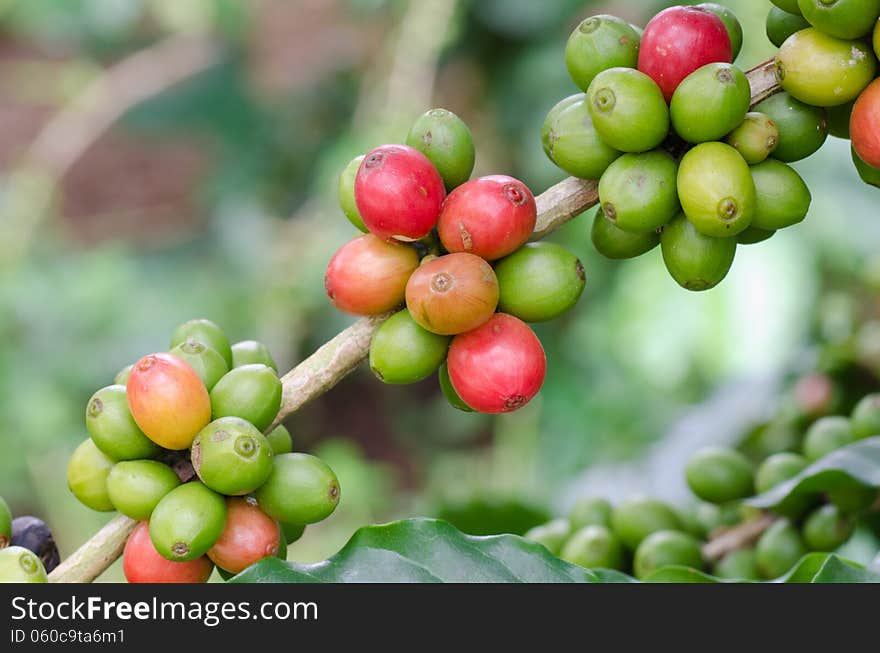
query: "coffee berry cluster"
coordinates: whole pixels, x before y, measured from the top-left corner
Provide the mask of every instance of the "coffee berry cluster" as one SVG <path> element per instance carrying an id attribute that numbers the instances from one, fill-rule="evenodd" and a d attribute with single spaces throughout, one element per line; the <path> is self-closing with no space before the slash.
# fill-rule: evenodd
<path id="1" fill-rule="evenodd" d="M 115 510 L 139 522 L 127 542 L 124 553 L 124 573 L 129 582 L 206 582 L 215 567 L 227 578 L 268 556 L 286 557 L 286 545 L 302 536 L 305 525 L 323 520 L 335 510 L 341 493 L 335 473 L 318 457 L 294 452 L 290 434 L 283 425 L 273 426 L 282 403 L 282 386 L 274 360 L 264 344 L 251 340 L 231 344 L 221 327 L 204 318 L 186 322 L 173 331 L 168 351 L 147 355 L 117 373 L 113 384 L 98 390 L 87 403 L 85 419 L 89 437 L 78 446 L 69 462 L 66 482 L 78 501 L 97 511 Z"/>
<path id="2" fill-rule="evenodd" d="M 459 410 L 498 413 L 514 411 L 528 403 L 542 387 L 546 371 L 545 353 L 539 339 L 526 323 L 552 320 L 575 306 L 585 286 L 585 270 L 576 255 L 554 243 L 529 243 L 537 222 L 536 198 L 523 182 L 502 174 L 471 179 L 475 156 L 472 134 L 461 118 L 444 109 L 432 109 L 418 118 L 402 145 L 384 145 L 352 160 L 339 177 L 339 203 L 347 218 L 365 234 L 345 244 L 330 260 L 324 280 L 328 297 L 338 309 L 356 316 L 375 316 L 393 312 L 373 336 L 369 357 L 371 369 L 381 381 L 391 384 L 414 383 L 436 373 L 445 397 Z"/>
<path id="3" fill-rule="evenodd" d="M 0 496 L 0 583 L 48 583 L 47 572 L 51 572 L 59 563 L 59 553 L 50 529 L 42 520 L 32 516 L 21 516 L 13 519 L 12 512 L 4 499 Z"/>

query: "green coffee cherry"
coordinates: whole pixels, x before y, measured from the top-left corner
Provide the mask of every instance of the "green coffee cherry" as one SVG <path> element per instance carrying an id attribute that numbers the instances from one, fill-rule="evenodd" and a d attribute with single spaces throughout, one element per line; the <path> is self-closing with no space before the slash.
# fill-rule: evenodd
<path id="1" fill-rule="evenodd" d="M 231 416 L 243 419 L 262 431 L 268 427 L 277 415 L 281 404 L 282 394 L 282 384 L 274 371 L 265 365 L 249 364 L 231 370 L 219 380 L 210 392 L 213 419 Z"/>
<path id="2" fill-rule="evenodd" d="M 748 245 L 755 244 L 766 241 L 773 236 L 777 232 L 760 229 L 751 225 L 750 227 L 736 236 L 737 243 L 743 245 Z"/>
<path id="3" fill-rule="evenodd" d="M 769 0 L 777 7 L 789 13 L 797 15 L 801 15 L 800 9 L 798 5 L 798 0 Z"/>
<path id="4" fill-rule="evenodd" d="M 807 552 L 803 542 L 797 530 L 788 520 L 783 519 L 773 523 L 760 537 L 755 547 L 757 568 L 762 577 L 766 579 L 776 578 L 784 574 L 796 564 Z"/>
<path id="5" fill-rule="evenodd" d="M 653 232 L 667 223 L 679 212 L 680 208 L 676 187 L 677 165 L 674 159 L 667 153 L 658 150 L 639 154 L 624 154 L 610 165 L 601 178 L 598 190 L 602 210 L 607 218 L 622 230 L 637 233 Z"/>
<path id="6" fill-rule="evenodd" d="M 292 438 L 287 428 L 283 425 L 277 425 L 266 437 L 270 445 L 273 454 L 276 455 L 293 452 Z"/>
<path id="7" fill-rule="evenodd" d="M 733 551 L 725 556 L 715 564 L 712 573 L 716 577 L 724 579 L 757 581 L 762 579 L 757 566 L 757 556 L 755 550 L 750 548 Z"/>
<path id="8" fill-rule="evenodd" d="M 441 390 L 448 403 L 455 408 L 464 412 L 474 412 L 460 397 L 454 388 L 451 381 L 446 363 L 444 362 L 440 367 L 438 371 L 438 379 Z"/>
<path id="9" fill-rule="evenodd" d="M 701 291 L 711 289 L 725 278 L 731 267 L 735 256 L 737 243 L 734 238 L 714 238 L 701 234 L 681 212 L 664 229 L 661 235 L 661 244 L 663 259 L 667 269 L 675 281 L 684 288 L 693 291 Z"/>
<path id="10" fill-rule="evenodd" d="M 228 368 L 232 368 L 232 356 L 230 343 L 226 335 L 218 325 L 208 319 L 194 319 L 180 325 L 174 330 L 169 347 L 171 349 L 184 342 L 189 338 L 202 343 L 218 352 L 224 359 Z"/>
<path id="11" fill-rule="evenodd" d="M 787 93 L 777 93 L 758 104 L 754 110 L 768 115 L 776 124 L 779 134 L 779 141 L 773 156 L 778 160 L 790 163 L 806 158 L 819 150 L 827 138 L 827 129 L 826 112 L 824 108 L 810 106 L 796 99 Z"/>
<path id="12" fill-rule="evenodd" d="M 775 159 L 769 159 L 751 168 L 756 191 L 756 207 L 751 226 L 768 231 L 775 231 L 801 222 L 806 216 L 812 200 L 810 192 L 805 182 L 793 168 Z"/>
<path id="13" fill-rule="evenodd" d="M 558 518 L 546 523 L 532 528 L 523 535 L 524 538 L 538 543 L 543 545 L 554 555 L 558 556 L 561 552 L 564 545 L 570 536 L 572 531 L 571 525 L 567 519 L 562 518 Z"/>
<path id="14" fill-rule="evenodd" d="M 597 15 L 583 20 L 571 34 L 565 47 L 565 63 L 571 78 L 578 87 L 586 91 L 594 78 L 603 71 L 615 67 L 635 68 L 637 64 L 640 36 L 633 27 L 618 17 L 607 15 Z"/>
<path id="15" fill-rule="evenodd" d="M 126 385 L 131 372 L 133 368 L 133 364 L 129 364 L 120 370 L 116 375 L 113 382 L 116 385 Z"/>
<path id="16" fill-rule="evenodd" d="M 67 474 L 67 482 L 70 490 L 79 501 L 91 509 L 102 512 L 114 511 L 114 507 L 109 497 L 107 489 L 107 478 L 113 466 L 114 462 L 98 449 L 94 442 L 89 437 L 79 445 L 72 455 L 68 463 Z"/>
<path id="17" fill-rule="evenodd" d="M 855 101 L 826 109 L 827 123 L 829 135 L 839 138 L 848 140 L 850 137 L 850 130 L 849 128 L 851 116 Z"/>
<path id="18" fill-rule="evenodd" d="M 760 494 L 766 492 L 781 483 L 797 475 L 807 467 L 808 462 L 803 456 L 788 452 L 780 452 L 770 456 L 763 461 L 758 468 L 755 475 L 755 491 Z"/>
<path id="19" fill-rule="evenodd" d="M 179 486 L 163 497 L 153 511 L 149 527 L 151 539 L 158 552 L 168 560 L 182 562 L 196 559 L 205 554 L 217 541 L 225 528 L 226 514 L 226 503 L 223 497 L 199 482 L 191 482 Z"/>
<path id="20" fill-rule="evenodd" d="M 880 0 L 798 0 L 798 6 L 804 18 L 813 26 L 825 34 L 841 39 L 856 39 L 866 36 L 872 31 L 880 13 Z"/>
<path id="21" fill-rule="evenodd" d="M 686 77 L 676 89 L 670 102 L 670 112 L 673 128 L 685 140 L 692 143 L 702 143 L 720 139 L 742 123 L 749 109 L 751 98 L 749 82 L 744 73 L 732 64 L 724 63 L 711 63 L 701 67 Z"/>
<path id="22" fill-rule="evenodd" d="M 791 13 L 777 7 L 775 7 L 770 10 L 766 20 L 766 33 L 772 44 L 778 48 L 794 33 L 811 26 L 799 13 Z"/>
<path id="23" fill-rule="evenodd" d="M 614 532 L 628 549 L 635 550 L 648 535 L 657 531 L 681 529 L 681 522 L 675 511 L 662 501 L 649 497 L 635 497 L 615 507 L 612 513 L 611 520 L 612 528 Z"/>
<path id="24" fill-rule="evenodd" d="M 583 291 L 586 279 L 583 265 L 575 255 L 560 245 L 548 242 L 528 243 L 494 265 L 499 287 L 498 310 L 515 316 L 527 322 L 541 322 L 555 319 L 575 306 Z"/>
<path id="25" fill-rule="evenodd" d="M 848 418 L 837 416 L 819 418 L 807 431 L 803 446 L 804 456 L 811 462 L 818 460 L 831 452 L 853 442 L 854 436 Z"/>
<path id="26" fill-rule="evenodd" d="M 277 374 L 278 368 L 266 345 L 254 340 L 245 340 L 234 344 L 231 348 L 233 360 L 233 368 L 237 368 L 250 364 L 261 364 L 272 368 Z"/>
<path id="27" fill-rule="evenodd" d="M 855 439 L 862 439 L 878 435 L 880 435 L 880 393 L 868 395 L 861 399 L 856 406 L 853 411 L 850 422 L 851 431 Z"/>
<path id="28" fill-rule="evenodd" d="M 288 545 L 300 539 L 304 533 L 306 526 L 303 524 L 296 524 L 281 522 L 280 526 L 282 534 L 282 540 Z"/>
<path id="29" fill-rule="evenodd" d="M 216 384 L 229 370 L 225 360 L 221 354 L 203 343 L 191 337 L 171 349 L 169 353 L 179 358 L 190 365 L 197 373 L 209 392 Z"/>
<path id="30" fill-rule="evenodd" d="M 99 390 L 92 396 L 87 405 L 85 418 L 87 430 L 96 446 L 107 456 L 113 460 L 130 460 L 156 457 L 161 449 L 145 435 L 136 424 L 131 414 L 127 400 L 126 387 L 122 385 L 112 385 Z"/>
<path id="31" fill-rule="evenodd" d="M 633 563 L 634 573 L 638 579 L 644 579 L 655 571 L 663 567 L 672 565 L 689 567 L 700 570 L 703 566 L 703 559 L 698 540 L 692 536 L 675 530 L 661 530 L 648 535 L 638 546 L 635 552 Z"/>
<path id="32" fill-rule="evenodd" d="M 254 491 L 266 481 L 272 469 L 273 456 L 271 446 L 265 436 L 250 423 L 237 417 L 223 417 L 212 422 L 199 432 L 194 440 L 191 448 L 192 464 L 199 477 L 205 485 L 216 492 L 229 496 L 241 496 Z"/>
<path id="33" fill-rule="evenodd" d="M 737 524 L 742 520 L 736 504 L 728 504 L 721 506 L 712 503 L 701 501 L 695 505 L 678 511 L 684 530 L 700 539 L 707 539 L 716 529 Z"/>
<path id="34" fill-rule="evenodd" d="M 595 129 L 607 145 L 624 152 L 644 152 L 654 149 L 664 141 L 668 134 L 670 121 L 668 107 L 662 92 L 655 82 L 645 74 L 633 69 L 620 67 L 604 70 L 594 78 L 587 91 L 587 101 Z"/>
<path id="35" fill-rule="evenodd" d="M 732 449 L 721 447 L 711 447 L 699 451 L 690 458 L 686 467 L 686 477 L 689 487 L 700 499 L 714 503 L 722 503 L 750 496 L 753 492 L 753 471 L 751 463 L 743 454 Z"/>
<path id="36" fill-rule="evenodd" d="M 732 51 L 732 60 L 736 60 L 741 50 L 743 42 L 743 28 L 735 14 L 732 10 L 727 7 L 717 3 L 709 2 L 697 4 L 697 8 L 705 9 L 717 15 L 723 22 L 730 38 Z"/>
<path id="37" fill-rule="evenodd" d="M 569 513 L 569 521 L 573 530 L 578 530 L 584 527 L 593 525 L 611 527 L 611 522 L 612 506 L 606 499 L 597 497 L 586 497 L 576 501 Z"/>
<path id="38" fill-rule="evenodd" d="M 147 521 L 160 500 L 181 483 L 176 473 L 168 466 L 157 461 L 144 460 L 118 462 L 110 472 L 107 478 L 107 487 L 108 495 L 115 509 L 121 513 L 137 521 Z"/>
<path id="39" fill-rule="evenodd" d="M 573 176 L 585 179 L 598 179 L 613 161 L 621 155 L 620 151 L 605 143 L 597 131 L 590 113 L 589 104 L 585 101 L 585 97 L 580 96 L 584 99 L 568 102 L 573 98 L 567 98 L 555 106 L 546 118 L 543 129 L 545 149 L 553 162 L 564 171 Z"/>
<path id="40" fill-rule="evenodd" d="M 861 180 L 867 184 L 880 188 L 880 170 L 877 169 L 870 166 L 861 159 L 855 151 L 855 149 L 851 147 L 851 157 L 855 168 Z"/>
<path id="41" fill-rule="evenodd" d="M 0 496 L 0 549 L 4 548 L 9 545 L 12 532 L 12 515 L 8 505 L 4 499 Z"/>
<path id="42" fill-rule="evenodd" d="M 594 218 L 591 231 L 591 241 L 598 252 L 609 259 L 626 259 L 641 256 L 654 248 L 659 244 L 661 239 L 660 234 L 655 232 L 640 234 L 624 231 L 618 227 L 606 217 L 600 207 Z"/>
<path id="43" fill-rule="evenodd" d="M 378 379 L 389 384 L 411 384 L 426 378 L 436 371 L 444 361 L 449 347 L 450 337 L 432 333 L 420 326 L 411 316 L 407 309 L 403 309 L 390 317 L 379 327 L 371 341 L 369 356 L 370 368 Z"/>
<path id="44" fill-rule="evenodd" d="M 755 165 L 767 159 L 777 148 L 779 141 L 779 131 L 774 121 L 768 115 L 758 112 L 748 112 L 742 123 L 730 132 L 725 139 L 728 144 L 735 148 L 749 165 Z"/>
<path id="45" fill-rule="evenodd" d="M 31 584 L 48 583 L 48 578 L 44 565 L 34 553 L 20 546 L 11 546 L 0 550 L 0 583 L 26 583 Z"/>
<path id="46" fill-rule="evenodd" d="M 597 568 L 616 569 L 621 569 L 625 561 L 623 546 L 616 536 L 606 526 L 596 525 L 590 525 L 582 528 L 574 533 L 563 546 L 560 557 L 567 561 L 589 569 Z"/>
<path id="47" fill-rule="evenodd" d="M 304 524 L 310 524 L 323 520 L 335 510 L 340 498 L 340 489 L 338 480 L 329 466 L 317 457 L 301 453 L 290 453 L 275 456 L 271 472 L 266 482 L 255 492 L 255 496 L 262 510 L 277 521 Z"/>
<path id="48" fill-rule="evenodd" d="M 356 205 L 354 191 L 355 180 L 361 163 L 366 155 L 359 155 L 350 161 L 343 170 L 339 177 L 337 189 L 339 205 L 347 219 L 360 231 L 366 233 L 368 230 L 364 223 L 362 218 Z"/>
<path id="49" fill-rule="evenodd" d="M 452 112 L 439 107 L 428 111 L 418 118 L 411 128 L 406 139 L 406 144 L 422 152 L 434 165 L 444 182 L 447 192 L 462 184 L 470 178 L 475 163 L 475 150 L 472 136 L 467 124 Z"/>
<path id="50" fill-rule="evenodd" d="M 804 543 L 809 550 L 828 552 L 833 551 L 849 539 L 855 529 L 856 521 L 853 516 L 844 514 L 834 504 L 827 504 L 813 511 L 805 520 L 802 531 Z"/>
<path id="51" fill-rule="evenodd" d="M 561 100 L 554 105 L 546 115 L 541 127 L 541 135 L 542 145 L 546 156 L 552 161 L 552 140 L 554 136 L 554 128 L 563 112 L 571 106 L 582 101 L 586 98 L 584 93 L 576 93 Z"/>

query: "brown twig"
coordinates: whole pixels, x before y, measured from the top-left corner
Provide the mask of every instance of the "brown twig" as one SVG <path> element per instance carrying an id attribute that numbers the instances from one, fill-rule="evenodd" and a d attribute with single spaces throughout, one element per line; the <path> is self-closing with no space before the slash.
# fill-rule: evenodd
<path id="1" fill-rule="evenodd" d="M 708 541 L 702 548 L 703 557 L 710 562 L 715 562 L 721 559 L 729 553 L 746 547 L 752 544 L 776 521 L 777 517 L 769 513 L 765 513 L 760 516 L 723 531 Z"/>

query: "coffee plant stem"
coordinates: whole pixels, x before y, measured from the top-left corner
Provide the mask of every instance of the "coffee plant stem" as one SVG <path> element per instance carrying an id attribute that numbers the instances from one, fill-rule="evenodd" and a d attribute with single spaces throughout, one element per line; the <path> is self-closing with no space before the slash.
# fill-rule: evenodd
<path id="1" fill-rule="evenodd" d="M 758 517 L 742 523 L 722 532 L 717 536 L 709 540 L 702 548 L 703 557 L 710 562 L 715 562 L 732 552 L 747 547 L 756 541 L 760 536 L 777 518 L 768 512 Z"/>
<path id="2" fill-rule="evenodd" d="M 129 536 L 136 526 L 137 522 L 123 515 L 119 515 L 109 522 L 88 541 L 49 574 L 49 581 L 55 583 L 87 583 L 91 582 L 107 569 L 122 553 Z"/>

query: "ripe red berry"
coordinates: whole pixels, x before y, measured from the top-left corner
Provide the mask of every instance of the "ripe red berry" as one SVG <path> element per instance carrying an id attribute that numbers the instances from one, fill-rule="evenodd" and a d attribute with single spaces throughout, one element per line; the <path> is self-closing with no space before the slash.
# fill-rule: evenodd
<path id="1" fill-rule="evenodd" d="M 215 565 L 205 556 L 186 562 L 175 562 L 166 559 L 156 550 L 151 540 L 148 522 L 141 522 L 135 527 L 126 544 L 123 556 L 123 571 L 128 583 L 206 583 L 212 572 Z"/>
<path id="2" fill-rule="evenodd" d="M 453 335 L 474 329 L 488 320 L 496 309 L 499 297 L 499 288 L 496 276 L 492 268 L 484 259 L 469 253 L 453 253 L 424 262 L 412 275 L 406 287 L 406 303 L 412 318 L 426 330 L 441 335 Z"/>
<path id="3" fill-rule="evenodd" d="M 536 222 L 536 206 L 534 196 L 525 184 L 511 177 L 503 175 L 493 175 L 468 181 L 457 188 L 445 199 L 437 225 L 442 244 L 450 252 L 469 252 L 490 261 L 506 256 L 521 247 L 531 236 Z"/>
<path id="4" fill-rule="evenodd" d="M 235 575 L 262 559 L 277 555 L 281 535 L 279 524 L 263 512 L 252 499 L 236 498 L 229 497 L 227 501 L 227 517 L 224 531 L 207 555 L 218 567 Z"/>
<path id="5" fill-rule="evenodd" d="M 681 81 L 691 73 L 706 64 L 719 62 L 732 63 L 732 48 L 729 34 L 723 22 L 717 15 L 706 9 L 687 6 L 674 6 L 660 12 L 646 25 L 639 50 L 638 69 L 653 79 L 661 89 L 668 103 Z"/>
<path id="6" fill-rule="evenodd" d="M 366 234 L 351 241 L 338 250 L 329 263 L 325 276 L 325 286 L 328 297 L 339 310 L 354 315 L 365 316 L 381 314 L 402 304 L 408 279 L 419 264 L 419 255 L 412 247 L 384 241 L 371 234 Z"/>
<path id="7" fill-rule="evenodd" d="M 486 413 L 502 413 L 516 410 L 530 401 L 541 388 L 546 372 L 546 360 L 544 350 L 537 336 L 524 322 L 510 315 L 499 313 L 477 329 L 455 337 L 451 344 L 447 360 L 448 370 L 453 387 L 464 402 L 475 410 Z"/>
<path id="8" fill-rule="evenodd" d="M 384 145 L 373 150 L 366 155 L 358 170 L 355 182 L 355 202 L 365 225 L 378 238 L 408 241 L 420 239 L 429 234 L 436 223 L 446 193 L 444 183 L 438 171 L 423 153 L 407 145 Z"/>
<path id="9" fill-rule="evenodd" d="M 850 120 L 850 134 L 853 146 L 860 159 L 872 167 L 880 169 L 880 80 L 875 80 L 860 95 L 853 108 Z"/>

